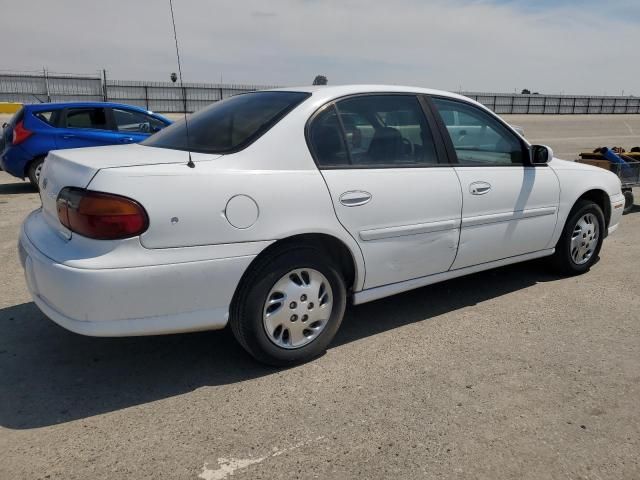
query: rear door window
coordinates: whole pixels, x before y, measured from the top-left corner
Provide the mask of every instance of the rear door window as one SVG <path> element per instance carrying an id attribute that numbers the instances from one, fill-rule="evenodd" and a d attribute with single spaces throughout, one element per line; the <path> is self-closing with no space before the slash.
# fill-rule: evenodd
<path id="1" fill-rule="evenodd" d="M 238 95 L 216 103 L 190 116 L 186 125 L 184 120 L 178 121 L 145 140 L 142 144 L 153 147 L 192 151 L 206 153 L 226 153 L 241 150 L 265 133 L 289 112 L 307 98 L 311 94 L 304 92 L 265 91 Z"/>
<path id="2" fill-rule="evenodd" d="M 105 108 L 72 108 L 67 110 L 65 118 L 64 127 L 68 128 L 85 129 L 93 129 L 110 130 L 111 128 L 107 119 Z"/>
<path id="3" fill-rule="evenodd" d="M 308 133 L 309 144 L 320 167 L 349 166 L 349 159 L 342 131 L 336 110 L 333 105 L 329 105 L 316 116 L 310 126 Z M 345 130 L 353 132 L 356 124 L 355 119 L 347 117 L 342 119 L 345 124 Z"/>
<path id="4" fill-rule="evenodd" d="M 345 130 L 345 136 L 351 163 L 356 166 L 367 166 L 373 168 L 380 166 L 394 167 L 401 166 L 418 166 L 438 163 L 434 140 L 421 106 L 417 98 L 412 95 L 363 95 L 339 101 L 336 105 Z"/>

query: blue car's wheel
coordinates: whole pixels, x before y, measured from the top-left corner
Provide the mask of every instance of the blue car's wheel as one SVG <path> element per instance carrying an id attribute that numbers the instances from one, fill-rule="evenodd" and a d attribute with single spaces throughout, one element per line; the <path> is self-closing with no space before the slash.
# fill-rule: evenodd
<path id="1" fill-rule="evenodd" d="M 39 188 L 38 185 L 40 175 L 44 161 L 44 158 L 37 158 L 30 163 L 28 170 L 28 176 L 31 184 L 37 188 Z"/>

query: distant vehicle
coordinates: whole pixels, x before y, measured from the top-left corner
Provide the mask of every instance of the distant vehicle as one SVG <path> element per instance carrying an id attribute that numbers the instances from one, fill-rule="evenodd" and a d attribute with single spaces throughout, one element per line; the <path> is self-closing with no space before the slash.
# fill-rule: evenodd
<path id="1" fill-rule="evenodd" d="M 597 259 L 604 238 L 618 228 L 624 204 L 619 177 L 604 169 L 556 159 L 548 146 L 530 144 L 499 117 L 479 103 L 458 95 L 419 88 L 388 86 L 322 86 L 245 93 L 216 103 L 138 144 L 50 152 L 41 174 L 42 206 L 25 220 L 20 236 L 19 251 L 28 287 L 36 304 L 51 319 L 71 331 L 94 336 L 150 335 L 230 327 L 241 345 L 259 361 L 287 366 L 322 354 L 336 333 L 349 303 L 359 304 L 445 280 L 517 262 L 548 256 L 557 270 L 569 276 L 586 272 Z"/>
<path id="2" fill-rule="evenodd" d="M 54 150 L 139 142 L 172 123 L 169 119 L 135 106 L 114 103 L 98 102 L 74 102 L 72 103 L 47 103 L 27 105 L 17 112 L 9 123 L 4 125 L 0 141 L 0 167 L 12 175 L 22 179 L 26 177 L 37 187 L 42 164 L 49 151 Z"/>

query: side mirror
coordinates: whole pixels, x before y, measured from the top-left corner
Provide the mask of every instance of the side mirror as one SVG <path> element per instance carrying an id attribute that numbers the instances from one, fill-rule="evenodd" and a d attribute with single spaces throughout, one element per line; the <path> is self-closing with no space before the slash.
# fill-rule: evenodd
<path id="1" fill-rule="evenodd" d="M 531 163 L 535 165 L 544 165 L 553 159 L 553 151 L 550 147 L 542 145 L 532 145 L 531 150 Z"/>
<path id="2" fill-rule="evenodd" d="M 7 127 L 8 123 L 7 122 L 3 122 L 2 127 L 3 129 Z"/>

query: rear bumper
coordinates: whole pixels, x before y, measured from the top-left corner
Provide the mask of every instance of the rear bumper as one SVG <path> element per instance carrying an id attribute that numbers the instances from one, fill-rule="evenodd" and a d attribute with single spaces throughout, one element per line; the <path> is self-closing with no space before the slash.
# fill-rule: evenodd
<path id="1" fill-rule="evenodd" d="M 80 334 L 94 336 L 126 336 L 163 334 L 223 328 L 227 324 L 229 307 L 236 287 L 243 273 L 255 255 L 126 268 L 74 268 L 57 262 L 46 256 L 27 235 L 23 225 L 19 241 L 19 252 L 29 290 L 35 303 L 47 317 L 67 329 Z"/>
<path id="2" fill-rule="evenodd" d="M 0 168 L 13 176 L 24 179 L 27 164 L 32 160 L 32 156 L 19 146 L 7 146 L 4 151 L 0 152 Z"/>

